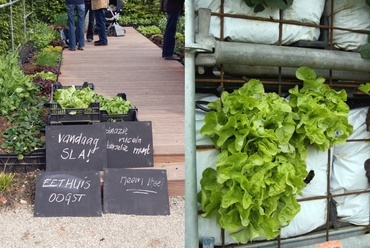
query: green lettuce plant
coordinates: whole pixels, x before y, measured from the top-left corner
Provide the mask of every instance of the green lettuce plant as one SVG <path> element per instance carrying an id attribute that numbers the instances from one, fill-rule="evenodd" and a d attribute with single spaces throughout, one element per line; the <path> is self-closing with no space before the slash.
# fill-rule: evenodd
<path id="1" fill-rule="evenodd" d="M 368 95 L 370 95 L 370 83 L 365 83 L 367 84 L 361 84 L 358 88 L 358 89 Z"/>
<path id="2" fill-rule="evenodd" d="M 240 88 L 231 93 L 223 92 L 219 100 L 213 102 L 208 105 L 212 110 L 206 114 L 204 126 L 200 130 L 201 134 L 210 137 L 220 152 L 217 158 L 215 169 L 210 167 L 203 171 L 201 182 L 201 190 L 198 194 L 198 200 L 203 211 L 202 216 L 208 218 L 216 218 L 219 225 L 228 232 L 237 242 L 246 243 L 261 236 L 267 239 L 272 239 L 279 235 L 281 228 L 288 225 L 294 217 L 301 210 L 296 198 L 305 186 L 304 179 L 307 175 L 306 166 L 307 146 L 313 145 L 322 150 L 327 149 L 335 144 L 344 142 L 352 131 L 352 127 L 348 122 L 347 116 L 349 109 L 345 103 L 346 93 L 342 91 L 338 92 L 325 86 L 323 78 L 317 78 L 313 70 L 307 67 L 302 67 L 297 70 L 297 78 L 303 81 L 303 87 L 295 87 L 290 91 L 291 95 L 289 102 L 275 93 L 266 93 L 262 84 L 259 80 L 251 79 Z"/>

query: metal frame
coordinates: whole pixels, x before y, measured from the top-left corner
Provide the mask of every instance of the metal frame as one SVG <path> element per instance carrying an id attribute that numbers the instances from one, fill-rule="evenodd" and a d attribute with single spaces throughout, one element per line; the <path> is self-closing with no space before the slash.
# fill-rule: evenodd
<path id="1" fill-rule="evenodd" d="M 195 151 L 203 147 L 197 147 L 195 141 L 195 114 L 194 107 L 196 86 L 206 83 L 215 89 L 224 89 L 233 84 L 237 86 L 243 84 L 249 76 L 246 69 L 249 65 L 253 65 L 254 70 L 261 70 L 260 75 L 273 71 L 269 77 L 261 80 L 265 85 L 274 86 L 278 94 L 283 94 L 284 87 L 299 84 L 298 80 L 292 80 L 296 67 L 304 65 L 313 67 L 318 75 L 322 74 L 329 81 L 329 85 L 335 88 L 344 89 L 350 92 L 357 88 L 361 83 L 370 81 L 370 60 L 363 60 L 358 53 L 352 53 L 335 50 L 332 45 L 333 29 L 369 34 L 370 31 L 355 30 L 320 24 L 320 25 L 305 24 L 293 21 L 283 21 L 281 11 L 279 20 L 275 20 L 241 15 L 224 14 L 224 4 L 225 0 L 221 0 L 220 13 L 214 13 L 206 9 L 196 11 L 192 0 L 185 0 L 186 25 L 185 46 L 186 52 L 185 59 L 185 148 L 185 197 L 186 201 L 185 208 L 185 247 L 199 247 L 198 227 L 197 193 L 196 185 L 197 181 Z M 224 17 L 249 19 L 279 23 L 279 45 L 270 45 L 250 44 L 224 41 Z M 319 28 L 328 35 L 327 46 L 323 49 L 282 46 L 282 24 L 289 24 L 315 27 Z M 330 228 L 329 217 L 324 231 L 319 238 L 313 234 L 299 238 L 284 239 L 284 247 L 294 247 L 326 241 L 364 234 L 370 231 L 370 219 L 368 227 L 357 227 L 343 231 L 337 231 Z M 339 196 L 359 194 L 370 194 L 370 190 L 363 190 L 337 195 L 330 195 L 330 150 L 328 154 L 327 176 L 328 180 L 326 196 L 301 199 L 298 201 L 310 201 L 320 199 L 327 199 L 327 215 L 329 215 L 331 199 Z M 211 16 L 220 16 L 220 39 L 216 40 L 209 32 L 209 21 Z M 279 238 L 264 244 L 250 244 L 241 247 L 281 247 L 283 242 Z M 194 20 L 197 15 L 199 21 L 199 32 L 195 34 Z M 212 68 L 213 76 L 203 75 L 208 68 Z M 228 76 L 224 69 L 235 71 L 233 76 Z M 347 142 L 357 142 L 370 141 L 370 140 L 347 140 Z M 288 54 L 292 60 L 288 62 L 283 59 Z M 329 22 L 333 24 L 333 14 Z M 310 242 L 301 243 L 306 240 Z"/>

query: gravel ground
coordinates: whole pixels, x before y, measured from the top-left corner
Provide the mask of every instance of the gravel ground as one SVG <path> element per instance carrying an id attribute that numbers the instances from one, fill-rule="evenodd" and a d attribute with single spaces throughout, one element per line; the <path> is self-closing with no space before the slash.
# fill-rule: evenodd
<path id="1" fill-rule="evenodd" d="M 2 227 L 0 233 L 0 247 L 14 247 L 18 248 L 27 247 L 44 247 L 53 248 L 66 247 L 70 248 L 75 247 L 81 247 L 137 248 L 146 247 L 165 248 L 179 248 L 184 247 L 185 239 L 185 234 L 184 214 L 185 202 L 184 197 L 170 197 L 170 215 L 166 216 L 151 216 L 129 215 L 105 214 L 101 217 L 33 217 L 33 210 L 31 207 L 27 208 L 20 208 L 12 210 L 6 210 L 1 212 L 0 225 Z"/>

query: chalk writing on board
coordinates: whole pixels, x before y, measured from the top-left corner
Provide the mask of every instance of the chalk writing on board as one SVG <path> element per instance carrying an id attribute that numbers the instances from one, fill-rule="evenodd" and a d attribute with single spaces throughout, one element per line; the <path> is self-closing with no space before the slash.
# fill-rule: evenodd
<path id="1" fill-rule="evenodd" d="M 134 186 L 139 186 L 142 188 L 129 188 L 125 191 L 130 192 L 136 194 L 156 194 L 159 192 L 156 190 L 160 190 L 162 189 L 164 184 L 165 178 L 158 179 L 156 178 L 151 177 L 147 178 L 141 177 L 133 177 L 121 176 L 120 183 L 124 186 L 129 186 L 136 187 Z"/>
<path id="2" fill-rule="evenodd" d="M 50 194 L 48 198 L 48 203 L 63 203 L 69 205 L 72 203 L 80 203 L 87 194 L 83 191 L 89 189 L 91 185 L 91 181 L 89 180 L 78 178 L 51 178 L 45 177 L 43 180 L 41 188 L 48 188 Z"/>
<path id="3" fill-rule="evenodd" d="M 35 204 L 34 209 L 34 217 L 57 216 L 101 216 L 102 214 L 101 202 L 102 196 L 100 178 L 100 171 L 88 171 L 52 171 L 38 172 L 36 179 Z"/>
<path id="4" fill-rule="evenodd" d="M 74 144 L 83 146 L 87 147 L 77 152 L 76 153 L 74 149 L 67 147 L 62 150 L 62 154 L 59 156 L 64 160 L 73 160 L 77 159 L 80 160 L 84 160 L 87 162 L 91 161 L 90 160 L 90 155 L 95 153 L 99 148 L 98 144 L 99 142 L 99 138 L 95 138 L 84 135 L 81 133 L 77 135 L 73 134 L 65 134 L 59 133 L 58 138 L 58 143 L 61 144 L 67 144 L 65 145 Z"/>
<path id="5" fill-rule="evenodd" d="M 139 134 L 134 137 L 127 136 L 129 135 L 129 130 L 128 126 L 123 128 L 107 128 L 106 130 L 106 134 L 123 135 L 123 136 L 118 138 L 115 144 L 112 140 L 107 140 L 107 150 L 118 151 L 126 152 L 130 152 L 135 155 L 145 155 L 143 156 L 149 155 L 152 153 L 152 149 L 150 144 L 144 145 L 142 139 Z M 133 147 L 131 148 L 133 149 L 129 149 L 129 146 Z"/>

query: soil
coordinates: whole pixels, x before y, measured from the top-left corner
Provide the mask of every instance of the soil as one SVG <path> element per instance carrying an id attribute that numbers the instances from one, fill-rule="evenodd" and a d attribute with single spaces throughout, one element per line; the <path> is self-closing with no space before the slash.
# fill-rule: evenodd
<path id="1" fill-rule="evenodd" d="M 12 173 L 14 177 L 9 187 L 2 191 L 0 189 L 0 212 L 4 210 L 8 210 L 18 208 L 26 208 L 32 206 L 34 202 L 35 188 L 35 179 L 37 171 L 32 171 L 30 172 L 20 172 Z M 0 117 L 0 134 L 11 125 L 7 123 L 6 117 Z M 5 152 L 0 146 L 0 153 L 5 155 Z M 2 144 L 4 139 L 0 135 L 0 144 Z M 5 170 L 4 169 L 0 171 L 0 177 Z M 1 186 L 1 180 L 0 182 L 0 188 Z M 9 173 L 4 173 L 7 175 Z"/>
<path id="2" fill-rule="evenodd" d="M 0 212 L 7 210 L 13 210 L 19 208 L 30 208 L 34 204 L 35 188 L 36 177 L 37 171 L 32 171 L 34 172 L 29 172 L 13 173 L 14 177 L 11 183 L 10 187 L 0 192 Z"/>

